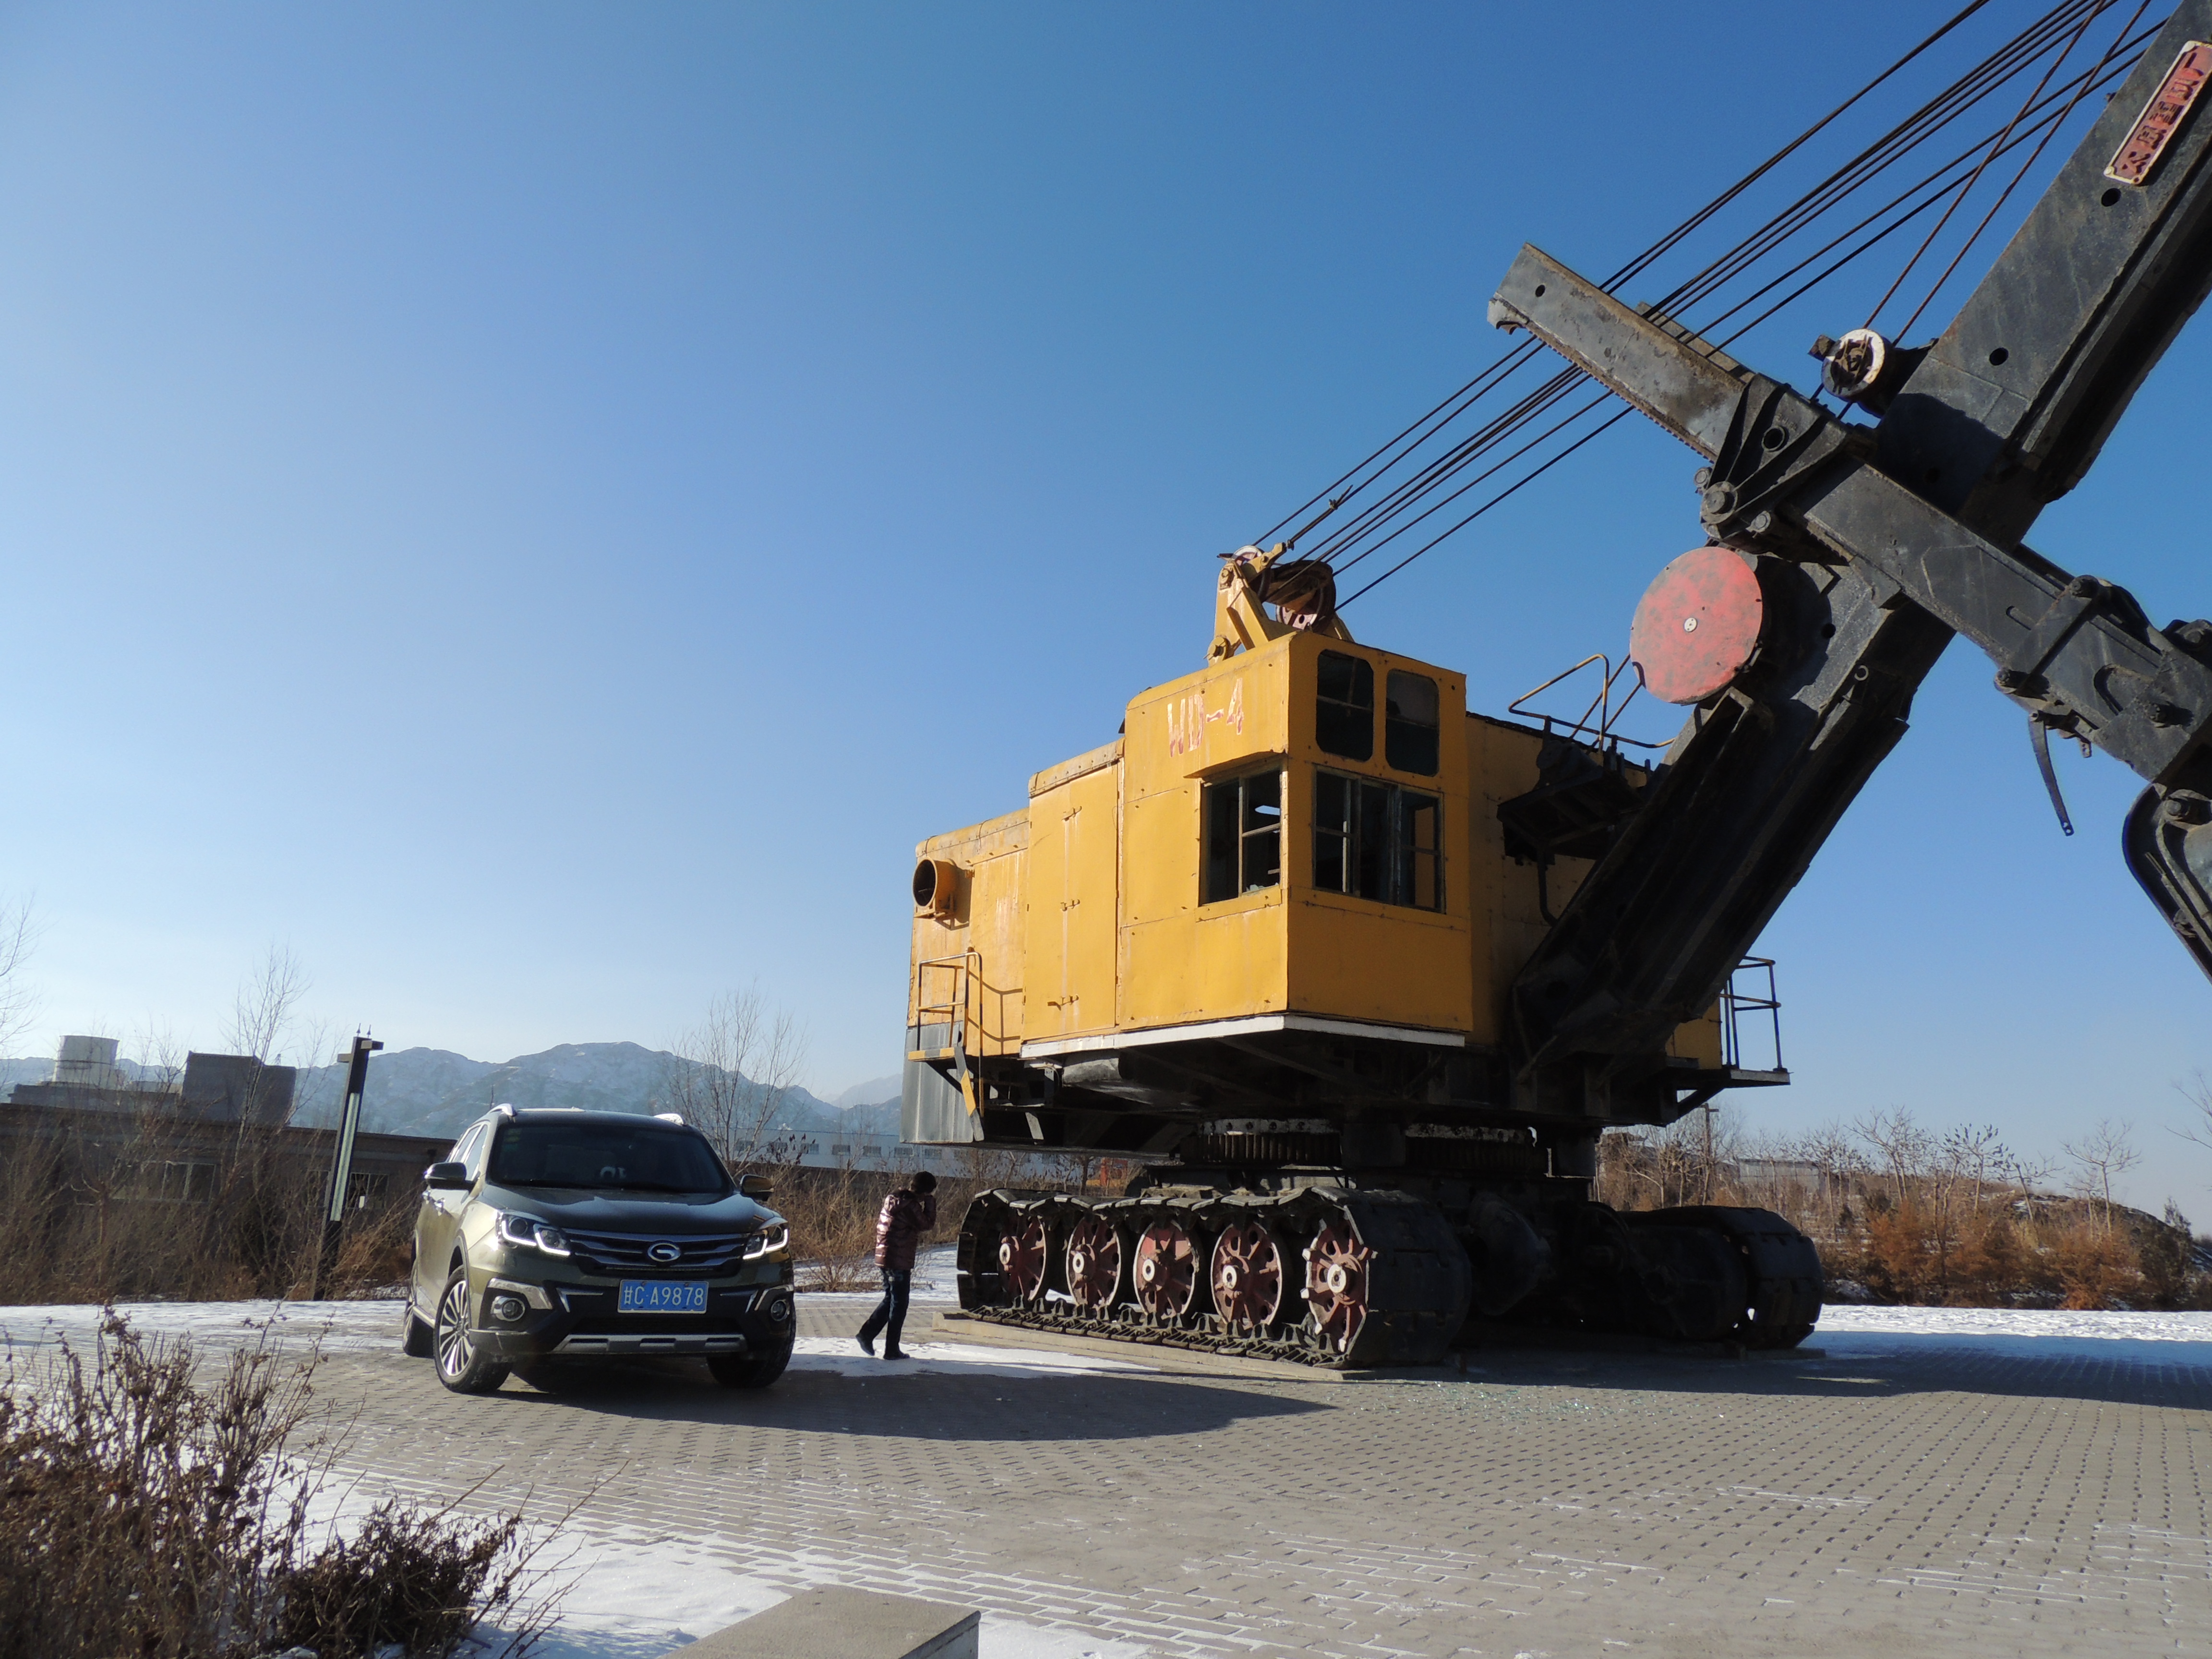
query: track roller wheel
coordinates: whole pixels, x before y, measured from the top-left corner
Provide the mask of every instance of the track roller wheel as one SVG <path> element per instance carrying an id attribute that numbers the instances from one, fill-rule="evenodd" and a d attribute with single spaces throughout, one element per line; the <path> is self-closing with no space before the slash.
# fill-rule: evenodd
<path id="1" fill-rule="evenodd" d="M 1263 1333 L 1277 1321 L 1283 1309 L 1287 1278 L 1282 1248 L 1269 1229 L 1254 1219 L 1231 1223 L 1217 1237 L 1212 1251 L 1211 1285 L 1215 1310 L 1227 1328 L 1253 1334 Z"/>
<path id="2" fill-rule="evenodd" d="M 1138 1301 L 1154 1322 L 1176 1323 L 1190 1312 L 1196 1299 L 1200 1279 L 1198 1251 L 1189 1232 L 1177 1221 L 1158 1221 L 1147 1228 L 1139 1240 L 1134 1260 L 1133 1288 Z"/>
<path id="3" fill-rule="evenodd" d="M 1125 1250 L 1119 1231 L 1109 1218 L 1096 1212 L 1085 1215 L 1069 1231 L 1065 1249 L 1066 1282 L 1072 1302 L 1086 1312 L 1103 1315 L 1112 1310 L 1120 1291 Z"/>
<path id="4" fill-rule="evenodd" d="M 1358 1239 L 1347 1220 L 1338 1218 L 1325 1222 L 1306 1251 L 1306 1295 L 1312 1327 L 1324 1347 L 1348 1353 L 1358 1341 L 1368 1316 L 1370 1249 Z"/>
<path id="5" fill-rule="evenodd" d="M 1006 1289 L 1013 1301 L 1024 1305 L 1038 1302 L 1044 1292 L 1048 1261 L 1048 1235 L 1043 1218 L 1036 1212 L 1018 1217 L 999 1241 L 998 1258 Z"/>

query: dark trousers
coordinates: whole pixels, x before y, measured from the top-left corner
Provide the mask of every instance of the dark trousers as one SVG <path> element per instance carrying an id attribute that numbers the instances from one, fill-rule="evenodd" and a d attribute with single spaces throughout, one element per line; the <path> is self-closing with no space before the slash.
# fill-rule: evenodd
<path id="1" fill-rule="evenodd" d="M 880 1332 L 886 1335 L 886 1352 L 900 1351 L 902 1331 L 908 1310 L 912 1273 L 910 1269 L 881 1269 L 884 1295 L 858 1333 L 862 1340 L 872 1342 Z"/>

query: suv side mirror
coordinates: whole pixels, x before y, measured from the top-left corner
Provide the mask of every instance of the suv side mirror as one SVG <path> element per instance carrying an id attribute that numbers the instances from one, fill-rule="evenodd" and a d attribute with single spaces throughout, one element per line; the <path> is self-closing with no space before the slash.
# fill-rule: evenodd
<path id="1" fill-rule="evenodd" d="M 465 1189 L 472 1184 L 463 1163 L 453 1161 L 441 1161 L 431 1164 L 425 1172 L 424 1180 L 426 1187 L 432 1188 Z"/>
<path id="2" fill-rule="evenodd" d="M 769 1200 L 773 1194 L 773 1183 L 769 1176 L 759 1174 L 747 1174 L 738 1178 L 738 1189 L 740 1194 L 750 1200 L 764 1202 Z"/>

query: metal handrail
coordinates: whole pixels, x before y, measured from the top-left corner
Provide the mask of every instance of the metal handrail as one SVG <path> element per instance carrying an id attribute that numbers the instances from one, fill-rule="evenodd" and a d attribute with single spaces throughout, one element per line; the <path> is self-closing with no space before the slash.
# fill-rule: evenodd
<path id="1" fill-rule="evenodd" d="M 1616 708 L 1610 701 L 1613 684 L 1634 663 L 1627 659 L 1616 669 L 1607 654 L 1600 652 L 1584 659 L 1510 702 L 1507 713 L 1542 720 L 1546 735 L 1553 735 L 1555 721 L 1566 734 L 1618 748 L 1624 744 L 1651 750 L 1667 748 L 1667 743 L 1625 738 L 1612 729 L 1644 685 L 1640 667 L 1635 683 Z M 1532 699 L 1595 663 L 1603 665 L 1601 683 L 1596 694 L 1578 720 L 1568 723 L 1564 718 L 1524 708 Z M 1593 728 L 1589 721 L 1592 714 L 1599 714 L 1599 723 Z"/>
<path id="2" fill-rule="evenodd" d="M 1723 1064 L 1729 1069 L 1742 1069 L 1743 1048 L 1740 1020 L 1742 1014 L 1768 1014 L 1773 1048 L 1773 1071 L 1784 1071 L 1779 1026 L 1779 1002 L 1775 981 L 1774 958 L 1745 957 L 1733 969 L 1721 995 Z M 1765 996 L 1737 989 L 1735 977 L 1747 971 L 1765 974 Z"/>
<path id="3" fill-rule="evenodd" d="M 980 1040 L 981 1028 L 979 1012 L 972 1010 L 974 986 L 981 978 L 981 952 L 970 951 L 918 962 L 915 969 L 915 1024 L 919 1029 L 933 1023 L 926 1017 L 933 1013 L 945 1013 L 948 1027 L 957 1019 L 965 1032 L 972 1028 Z M 933 969 L 954 975 L 951 1000 L 942 1002 L 925 1001 L 927 976 Z"/>
<path id="4" fill-rule="evenodd" d="M 972 1054 L 980 1053 L 985 1042 L 1004 1042 L 1007 1034 L 989 1030 L 985 1020 L 984 998 L 995 995 L 999 1000 L 1002 1024 L 1006 998 L 1020 995 L 1020 988 L 992 987 L 983 977 L 981 952 L 972 950 L 922 961 L 915 963 L 914 1024 L 917 1030 L 932 1023 L 926 1016 L 942 1013 L 948 1026 L 957 1018 L 965 1038 L 964 1048 Z M 926 975 L 933 969 L 955 975 L 949 1000 L 927 1001 Z"/>

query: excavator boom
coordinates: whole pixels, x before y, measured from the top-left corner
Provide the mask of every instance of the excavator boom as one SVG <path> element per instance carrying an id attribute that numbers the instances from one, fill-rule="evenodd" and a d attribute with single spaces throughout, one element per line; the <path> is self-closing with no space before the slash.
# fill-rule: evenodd
<path id="1" fill-rule="evenodd" d="M 1941 339 L 1918 351 L 1866 334 L 1822 343 L 1829 386 L 1881 417 L 1875 426 L 1850 424 L 1658 314 L 1635 311 L 1534 248 L 1523 248 L 1490 304 L 1493 324 L 1529 331 L 1706 458 L 1697 480 L 1707 535 L 1750 560 L 1765 603 L 1758 649 L 1733 683 L 1698 705 L 1641 806 L 1520 974 L 1513 992 L 1521 1078 L 1539 1097 L 1601 1091 L 1610 1058 L 1649 1047 L 1650 1033 L 1715 994 L 1904 729 L 1913 692 L 1954 634 L 1965 635 L 1996 664 L 1996 687 L 2024 709 L 2039 750 L 2051 731 L 2086 739 L 2148 780 L 2124 838 L 2130 866 L 2202 968 L 2212 975 L 2212 623 L 2154 625 L 2124 588 L 2073 575 L 2021 544 L 2039 510 L 2083 477 L 2141 383 L 2212 284 L 2212 123 L 2193 106 L 2212 59 L 2212 0 L 2181 4 Z"/>

